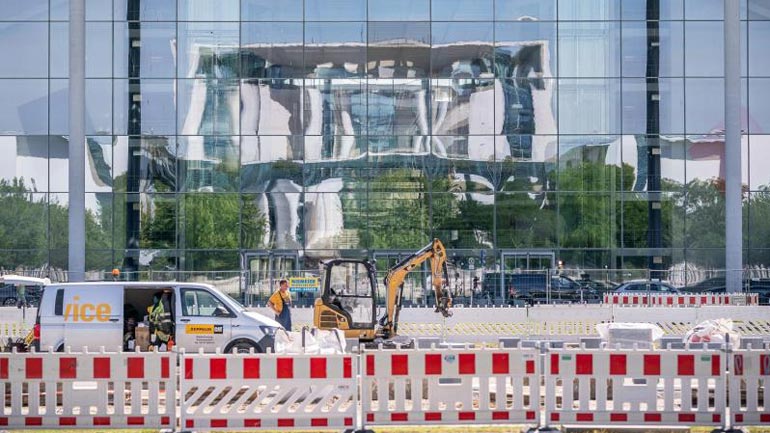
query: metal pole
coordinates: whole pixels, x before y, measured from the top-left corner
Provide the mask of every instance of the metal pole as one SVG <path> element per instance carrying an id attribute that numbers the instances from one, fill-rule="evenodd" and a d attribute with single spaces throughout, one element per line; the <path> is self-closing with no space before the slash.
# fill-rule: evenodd
<path id="1" fill-rule="evenodd" d="M 725 218 L 726 254 L 726 288 L 728 293 L 740 292 L 742 288 L 742 217 L 741 130 L 741 121 L 740 117 L 741 101 L 740 64 L 741 60 L 740 49 L 740 0 L 724 0 L 725 19 L 724 24 L 725 119 Z"/>
<path id="2" fill-rule="evenodd" d="M 85 97 L 85 0 L 70 0 L 69 45 L 69 197 L 69 234 L 68 257 L 69 281 L 79 282 L 85 280 Z"/>

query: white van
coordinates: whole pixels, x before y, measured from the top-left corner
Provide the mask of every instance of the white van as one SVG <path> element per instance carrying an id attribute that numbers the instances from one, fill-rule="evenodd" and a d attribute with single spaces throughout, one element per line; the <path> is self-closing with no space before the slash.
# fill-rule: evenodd
<path id="1" fill-rule="evenodd" d="M 171 316 L 174 324 L 173 339 L 177 347 L 196 352 L 201 348 L 208 352 L 236 350 L 240 352 L 246 352 L 253 348 L 255 352 L 265 352 L 268 348 L 273 349 L 275 332 L 282 327 L 279 323 L 260 314 L 246 311 L 244 307 L 212 286 L 200 284 L 173 282 L 89 282 L 80 283 L 53 284 L 45 287 L 38 312 L 34 332 L 36 339 L 36 349 L 60 351 L 69 346 L 72 350 L 81 350 L 84 346 L 94 350 L 102 346 L 109 350 L 124 346 L 124 337 L 128 329 L 125 325 L 132 318 L 139 324 L 147 314 L 147 308 L 153 305 L 153 297 L 165 293 L 170 296 Z"/>

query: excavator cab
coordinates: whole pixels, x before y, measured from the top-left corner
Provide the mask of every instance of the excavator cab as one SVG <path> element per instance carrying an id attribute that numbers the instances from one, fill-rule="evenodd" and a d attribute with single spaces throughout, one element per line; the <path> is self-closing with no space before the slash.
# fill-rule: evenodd
<path id="1" fill-rule="evenodd" d="M 335 259 L 325 263 L 322 284 L 323 289 L 320 298 L 316 299 L 314 311 L 314 325 L 321 329 L 332 329 L 336 328 L 344 331 L 346 338 L 356 338 L 362 340 L 371 340 L 375 338 L 376 320 L 376 270 L 374 264 L 366 260 L 344 259 Z"/>

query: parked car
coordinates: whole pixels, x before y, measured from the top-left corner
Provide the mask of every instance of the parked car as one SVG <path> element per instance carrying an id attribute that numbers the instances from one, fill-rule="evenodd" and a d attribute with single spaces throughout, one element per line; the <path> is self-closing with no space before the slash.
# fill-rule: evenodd
<path id="1" fill-rule="evenodd" d="M 632 280 L 622 284 L 613 290 L 613 293 L 639 293 L 662 294 L 676 294 L 681 292 L 678 289 L 665 282 L 654 280 Z"/>
<path id="2" fill-rule="evenodd" d="M 482 287 L 483 292 L 488 296 L 495 297 L 500 296 L 500 283 L 504 282 L 504 292 L 509 305 L 530 305 L 539 303 L 600 302 L 600 295 L 595 289 L 584 287 L 568 277 L 563 275 L 551 276 L 545 273 L 504 273 L 504 281 L 498 271 L 485 274 Z"/>

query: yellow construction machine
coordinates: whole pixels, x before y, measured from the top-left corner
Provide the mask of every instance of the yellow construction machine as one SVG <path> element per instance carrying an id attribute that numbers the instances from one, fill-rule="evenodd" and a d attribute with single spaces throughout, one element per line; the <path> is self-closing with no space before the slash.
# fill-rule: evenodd
<path id="1" fill-rule="evenodd" d="M 409 273 L 428 260 L 431 271 L 431 283 L 435 297 L 435 311 L 446 317 L 451 316 L 451 299 L 449 295 L 445 248 L 440 240 L 434 239 L 431 243 L 390 268 L 384 280 L 386 292 L 386 310 L 384 315 L 377 321 L 377 289 L 375 264 L 367 260 L 345 259 L 335 259 L 325 263 L 321 297 L 316 299 L 314 307 L 314 327 L 325 330 L 336 329 L 343 330 L 347 338 L 356 338 L 363 342 L 396 342 L 399 317 L 402 301 L 404 280 Z"/>

